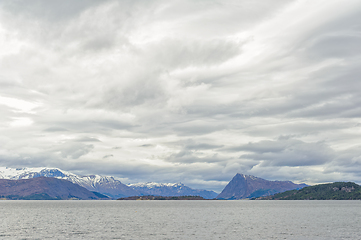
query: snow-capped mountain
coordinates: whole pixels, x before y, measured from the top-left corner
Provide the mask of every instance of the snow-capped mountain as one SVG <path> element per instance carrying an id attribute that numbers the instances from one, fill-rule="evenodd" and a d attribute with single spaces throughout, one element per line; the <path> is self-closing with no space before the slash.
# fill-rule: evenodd
<path id="1" fill-rule="evenodd" d="M 181 183 L 156 183 L 152 182 L 146 183 L 128 184 L 128 186 L 122 183 L 114 177 L 110 176 L 92 175 L 82 176 L 56 168 L 48 168 L 44 167 L 40 168 L 16 168 L 0 167 L 0 179 L 12 179 L 10 180 L 29 179 L 39 177 L 52 177 L 66 180 L 79 185 L 91 191 L 98 192 L 113 198 L 118 198 L 122 197 L 146 195 L 169 196 L 183 196 L 187 195 L 200 196 L 207 199 L 214 199 L 218 194 L 212 191 L 193 189 Z"/>
<path id="2" fill-rule="evenodd" d="M 200 196 L 206 199 L 211 199 L 215 198 L 218 194 L 216 192 L 212 191 L 203 190 L 197 189 L 193 189 L 181 183 L 161 183 L 147 182 L 149 183 L 144 183 L 128 184 L 128 186 L 139 192 L 143 195 L 167 196 Z"/>
<path id="3" fill-rule="evenodd" d="M 95 191 L 106 195 L 115 198 L 131 196 L 140 195 L 140 193 L 122 183 L 118 180 L 111 176 L 90 175 L 86 176 L 82 176 L 78 175 L 56 168 L 14 168 L 0 167 L 0 179 L 9 179 L 13 180 L 26 179 L 34 178 L 42 176 L 47 177 L 52 177 L 60 179 L 64 179 L 79 185 L 91 191 Z"/>

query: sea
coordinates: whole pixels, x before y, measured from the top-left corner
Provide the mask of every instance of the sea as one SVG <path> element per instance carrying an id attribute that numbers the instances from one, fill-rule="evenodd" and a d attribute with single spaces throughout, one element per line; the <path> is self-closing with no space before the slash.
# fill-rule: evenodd
<path id="1" fill-rule="evenodd" d="M 268 200 L 260 201 L 244 200 L 224 201 L 220 200 L 212 201 L 140 201 L 94 200 L 90 201 L 80 200 L 52 200 L 48 201 L 36 200 L 5 200 L 0 202 L 1 221 L 0 226 L 0 239 L 160 239 L 298 239 L 328 239 L 361 239 L 361 201 L 302 201 Z"/>

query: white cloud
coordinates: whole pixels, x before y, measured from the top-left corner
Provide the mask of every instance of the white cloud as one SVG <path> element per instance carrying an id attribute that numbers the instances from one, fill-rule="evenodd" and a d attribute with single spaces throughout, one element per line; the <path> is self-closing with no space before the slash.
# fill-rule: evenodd
<path id="1" fill-rule="evenodd" d="M 12 122 L 10 124 L 11 127 L 22 127 L 29 126 L 34 122 L 29 118 L 14 118 Z"/>
<path id="2" fill-rule="evenodd" d="M 21 99 L 12 98 L 8 97 L 4 97 L 0 96 L 0 105 L 5 105 L 15 110 L 12 111 L 17 111 L 27 113 L 34 113 L 32 110 L 35 108 L 40 106 L 42 104 L 38 103 L 37 103 L 25 101 Z"/>

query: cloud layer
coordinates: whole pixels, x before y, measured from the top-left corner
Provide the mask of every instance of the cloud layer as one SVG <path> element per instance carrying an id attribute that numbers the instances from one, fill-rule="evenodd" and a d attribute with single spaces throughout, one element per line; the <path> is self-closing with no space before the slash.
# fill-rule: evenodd
<path id="1" fill-rule="evenodd" d="M 114 0 L 100 1 L 52 1 L 38 0 L 34 2 L 4 0 L 0 5 L 0 164 L 7 167 L 42 166 L 57 167 L 78 173 L 114 175 L 126 182 L 150 181 L 167 182 L 183 182 L 191 186 L 219 191 L 237 172 L 254 175 L 271 180 L 289 180 L 311 184 L 332 181 L 353 181 L 361 183 L 361 146 L 358 141 L 361 136 L 361 82 L 359 78 L 361 74 L 361 3 L 352 0 L 345 4 L 338 1 L 289 1 L 283 0 L 259 2 L 245 0 L 199 1 L 159 0 L 147 1 Z"/>

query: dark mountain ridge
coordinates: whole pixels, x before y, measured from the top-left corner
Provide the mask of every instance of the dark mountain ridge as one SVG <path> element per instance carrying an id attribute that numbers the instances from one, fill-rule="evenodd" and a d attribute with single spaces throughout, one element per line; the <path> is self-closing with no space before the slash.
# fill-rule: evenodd
<path id="1" fill-rule="evenodd" d="M 99 193 L 91 192 L 83 187 L 66 180 L 54 178 L 44 177 L 39 177 L 35 178 L 16 180 L 0 179 L 0 194 L 1 198 L 10 199 L 31 199 L 38 200 L 36 199 L 53 200 L 79 199 L 83 200 L 100 199 L 106 199 L 109 198 Z"/>
<path id="2" fill-rule="evenodd" d="M 245 175 L 237 173 L 233 178 L 223 190 L 217 197 L 217 199 L 224 199 L 233 200 L 266 196 L 281 192 L 288 191 L 286 190 L 300 189 L 307 186 L 306 184 L 296 184 L 290 181 L 270 181 L 250 175 Z"/>
<path id="3" fill-rule="evenodd" d="M 337 182 L 333 183 L 316 185 L 314 186 L 310 186 L 303 188 L 299 190 L 293 190 L 280 193 L 270 196 L 258 198 L 260 199 L 277 200 L 361 200 L 361 187 L 355 183 L 351 182 Z"/>

